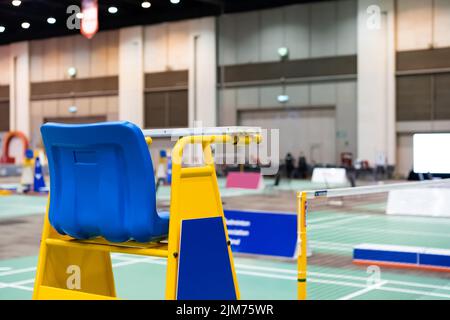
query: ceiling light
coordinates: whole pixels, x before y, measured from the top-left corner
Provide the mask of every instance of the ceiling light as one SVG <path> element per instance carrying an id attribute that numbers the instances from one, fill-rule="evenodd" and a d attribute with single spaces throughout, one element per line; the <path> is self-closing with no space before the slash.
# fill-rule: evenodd
<path id="1" fill-rule="evenodd" d="M 0 33 L 4 32 L 6 28 L 4 26 L 0 26 Z"/>
<path id="2" fill-rule="evenodd" d="M 150 8 L 151 4 L 151 3 L 147 1 L 143 1 L 145 2 L 142 2 L 141 6 L 144 8 Z"/>
<path id="3" fill-rule="evenodd" d="M 169 1 L 173 4 L 177 4 L 180 3 L 180 0 L 171 0 Z"/>
<path id="4" fill-rule="evenodd" d="M 30 23 L 26 22 L 23 22 L 21 25 L 22 28 L 24 29 L 28 29 L 30 27 Z"/>
<path id="5" fill-rule="evenodd" d="M 56 23 L 56 19 L 53 17 L 49 17 L 47 20 L 47 21 L 49 24 L 53 24 Z"/>
<path id="6" fill-rule="evenodd" d="M 118 11 L 117 7 L 111 6 L 113 7 L 109 7 L 108 10 L 109 13 L 114 14 L 118 12 Z"/>
<path id="7" fill-rule="evenodd" d="M 19 0 L 14 0 L 13 2 L 12 0 L 12 5 L 15 6 L 20 6 L 21 5 L 21 1 Z"/>

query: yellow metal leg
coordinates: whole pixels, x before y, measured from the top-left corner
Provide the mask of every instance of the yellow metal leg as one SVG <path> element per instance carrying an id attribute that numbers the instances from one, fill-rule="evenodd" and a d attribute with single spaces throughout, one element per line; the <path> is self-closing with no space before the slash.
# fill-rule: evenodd
<path id="1" fill-rule="evenodd" d="M 226 136 L 200 136 L 198 137 L 186 137 L 179 140 L 172 153 L 172 182 L 171 195 L 168 258 L 166 278 L 166 299 L 171 300 L 176 299 L 178 266 L 178 252 L 180 245 L 180 231 L 182 220 L 191 219 L 197 219 L 215 217 L 223 217 L 225 232 L 228 241 L 228 234 L 224 217 L 222 203 L 218 187 L 213 158 L 211 152 L 210 142 L 226 142 L 231 138 Z M 183 148 L 187 143 L 198 143 L 202 144 L 205 165 L 201 167 L 190 167 L 183 168 L 181 164 Z M 236 296 L 239 300 L 239 293 L 232 255 L 230 245 L 228 247 L 231 268 L 234 282 Z"/>
<path id="2" fill-rule="evenodd" d="M 115 298 L 116 296 L 111 261 L 109 252 L 62 246 L 60 247 L 47 245 L 47 239 L 66 239 L 57 234 L 50 225 L 48 219 L 48 214 L 46 214 L 42 236 L 39 258 L 33 295 L 33 299 L 102 299 Z"/>
<path id="3" fill-rule="evenodd" d="M 222 217 L 227 243 L 229 241 L 210 143 L 229 143 L 234 141 L 231 136 L 203 136 L 185 137 L 180 139 L 173 150 L 172 182 L 168 246 L 157 243 L 139 246 L 112 244 L 100 239 L 89 241 L 78 241 L 69 237 L 59 235 L 51 226 L 48 220 L 48 204 L 42 236 L 34 290 L 33 299 L 112 299 L 116 298 L 110 252 L 117 252 L 139 254 L 151 256 L 167 256 L 166 299 L 176 299 L 181 225 L 183 220 Z M 201 143 L 203 150 L 204 166 L 198 167 L 182 167 L 183 148 L 190 143 Z M 235 296 L 239 299 L 239 292 L 230 244 L 228 250 L 234 284 Z M 248 139 L 243 143 L 249 143 L 252 139 Z"/>
<path id="4" fill-rule="evenodd" d="M 297 195 L 298 219 L 298 233 L 300 241 L 300 247 L 298 251 L 298 280 L 297 284 L 298 290 L 298 300 L 306 300 L 307 296 L 307 235 L 306 228 L 307 230 L 306 221 L 307 203 L 306 192 L 299 192 Z"/>

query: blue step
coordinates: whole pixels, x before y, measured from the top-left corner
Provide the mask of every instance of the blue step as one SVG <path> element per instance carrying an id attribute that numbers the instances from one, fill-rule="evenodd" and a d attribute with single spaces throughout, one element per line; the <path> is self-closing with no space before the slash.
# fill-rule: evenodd
<path id="1" fill-rule="evenodd" d="M 450 250 L 446 249 L 429 248 L 421 247 L 374 244 L 359 244 L 353 248 L 353 257 L 354 261 L 371 263 L 375 262 L 395 264 L 426 268 L 426 267 L 449 268 L 450 271 Z"/>

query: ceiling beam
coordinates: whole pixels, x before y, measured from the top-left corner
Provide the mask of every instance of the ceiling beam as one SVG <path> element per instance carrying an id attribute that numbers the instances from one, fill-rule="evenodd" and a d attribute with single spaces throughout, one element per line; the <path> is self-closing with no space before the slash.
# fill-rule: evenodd
<path id="1" fill-rule="evenodd" d="M 200 2 L 210 4 L 217 6 L 221 8 L 223 8 L 225 4 L 225 0 L 197 0 L 195 1 Z"/>

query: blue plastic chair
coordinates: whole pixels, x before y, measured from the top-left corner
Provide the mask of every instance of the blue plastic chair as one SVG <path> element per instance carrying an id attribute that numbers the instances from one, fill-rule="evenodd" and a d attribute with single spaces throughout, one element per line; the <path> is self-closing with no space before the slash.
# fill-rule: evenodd
<path id="1" fill-rule="evenodd" d="M 141 242 L 149 242 L 166 236 L 168 232 L 169 218 L 168 213 L 158 213 L 156 207 L 155 180 L 151 156 L 142 131 L 131 122 L 109 122 L 105 123 L 74 125 L 51 123 L 43 124 L 41 131 L 48 159 L 50 175 L 50 193 L 49 222 L 58 233 L 82 240 L 100 237 L 112 242 L 124 242 L 130 240 Z"/>

